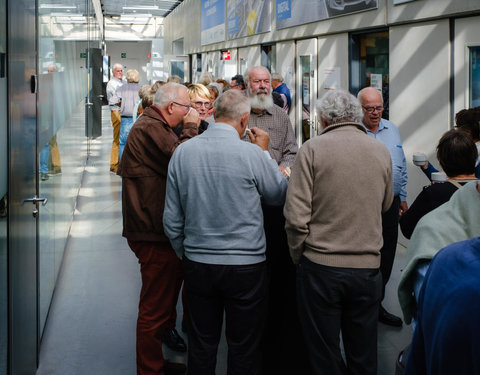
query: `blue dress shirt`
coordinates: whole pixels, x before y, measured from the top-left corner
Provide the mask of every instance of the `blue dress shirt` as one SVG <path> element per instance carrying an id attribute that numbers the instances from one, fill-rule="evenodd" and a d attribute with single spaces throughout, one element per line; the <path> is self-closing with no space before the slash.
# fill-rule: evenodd
<path id="1" fill-rule="evenodd" d="M 397 127 L 391 122 L 382 118 L 379 124 L 377 131 L 373 132 L 366 127 L 368 135 L 380 141 L 386 146 L 390 153 L 392 161 L 393 189 L 394 196 L 399 196 L 401 201 L 406 201 L 407 192 L 406 191 L 406 187 L 408 179 L 407 176 L 406 161 L 402 145 L 402 141 Z"/>

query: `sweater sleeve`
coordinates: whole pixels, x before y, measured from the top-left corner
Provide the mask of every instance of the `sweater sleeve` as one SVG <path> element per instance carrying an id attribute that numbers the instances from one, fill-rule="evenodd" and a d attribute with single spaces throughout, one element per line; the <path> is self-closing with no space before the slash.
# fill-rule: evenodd
<path id="1" fill-rule="evenodd" d="M 176 166 L 176 158 L 174 154 L 172 158 L 168 171 L 168 176 L 167 180 L 165 204 L 163 219 L 164 230 L 166 235 L 170 240 L 171 244 L 180 259 L 184 253 L 184 242 L 185 236 L 184 232 L 185 224 L 185 215 L 183 209 L 177 182 L 175 170 Z"/>
<path id="2" fill-rule="evenodd" d="M 311 169 L 309 160 L 310 154 L 310 149 L 304 146 L 299 151 L 290 179 L 285 206 L 284 207 L 284 214 L 286 221 L 285 227 L 287 235 L 290 254 L 294 263 L 298 263 L 304 251 L 304 247 L 305 241 L 309 234 L 309 222 L 311 221 L 313 182 L 313 174 Z"/>
<path id="3" fill-rule="evenodd" d="M 438 170 L 432 165 L 430 161 L 428 161 L 428 165 L 426 169 L 420 168 L 422 171 L 427 177 L 431 182 L 431 177 L 432 173 L 438 172 Z"/>
<path id="4" fill-rule="evenodd" d="M 268 152 L 260 151 L 262 155 L 259 156 L 257 166 L 256 181 L 258 190 L 262 197 L 264 203 L 273 206 L 280 206 L 284 204 L 288 183 L 286 179 L 281 172 L 275 160 L 268 155 Z"/>

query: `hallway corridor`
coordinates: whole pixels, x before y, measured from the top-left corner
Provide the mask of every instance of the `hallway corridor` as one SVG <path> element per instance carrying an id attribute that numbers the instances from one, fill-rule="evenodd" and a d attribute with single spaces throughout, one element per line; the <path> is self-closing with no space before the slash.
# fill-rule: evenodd
<path id="1" fill-rule="evenodd" d="M 108 108 L 104 106 L 102 115 L 103 121 L 102 137 L 91 141 L 91 151 L 84 173 L 73 222 L 42 341 L 37 375 L 135 375 L 135 332 L 138 298 L 141 284 L 139 268 L 136 258 L 121 235 L 122 227 L 121 204 L 121 178 L 109 172 L 109 162 L 112 134 Z M 410 341 L 411 327 L 394 328 L 379 324 L 379 375 L 393 375 L 398 352 Z M 399 245 L 396 259 L 384 306 L 393 313 L 401 315 L 396 295 L 396 286 L 405 254 L 405 248 Z M 226 344 L 224 338 L 220 344 L 216 374 L 226 374 Z M 165 350 L 166 359 L 186 362 L 186 355 Z M 177 329 L 186 340 L 186 335 L 181 332 L 181 302 L 178 309 Z"/>

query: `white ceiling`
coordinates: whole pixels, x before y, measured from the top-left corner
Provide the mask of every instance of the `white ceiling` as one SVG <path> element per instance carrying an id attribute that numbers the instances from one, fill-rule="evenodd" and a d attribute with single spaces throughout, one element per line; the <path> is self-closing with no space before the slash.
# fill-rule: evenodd
<path id="1" fill-rule="evenodd" d="M 119 17 L 123 15 L 133 16 L 137 15 L 141 16 L 146 14 L 155 17 L 165 17 L 184 0 L 100 0 L 102 7 L 102 12 L 105 17 Z M 57 13 L 77 15 L 86 15 L 87 11 L 86 7 L 86 3 L 90 3 L 90 1 L 71 0 L 38 0 L 39 11 L 41 15 L 46 14 Z M 90 7 L 90 14 L 94 13 L 92 4 Z"/>

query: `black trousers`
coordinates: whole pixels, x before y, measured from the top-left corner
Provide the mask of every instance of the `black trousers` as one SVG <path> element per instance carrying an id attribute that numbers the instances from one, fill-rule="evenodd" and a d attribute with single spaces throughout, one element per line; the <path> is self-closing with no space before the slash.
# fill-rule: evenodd
<path id="1" fill-rule="evenodd" d="M 263 357 L 263 375 L 283 375 L 298 374 L 307 375 L 311 374 L 305 342 L 302 332 L 298 315 L 295 281 L 296 273 L 295 267 L 290 256 L 285 229 L 285 219 L 283 213 L 283 206 L 275 207 L 265 205 L 262 207 L 264 216 L 264 227 L 267 245 L 266 253 L 268 274 L 268 306 L 267 319 L 262 347 Z"/>
<path id="2" fill-rule="evenodd" d="M 395 257 L 398 239 L 399 212 L 400 202 L 399 196 L 395 196 L 392 204 L 389 210 L 382 214 L 382 226 L 383 246 L 380 251 L 381 253 L 381 260 L 380 271 L 382 275 L 383 282 L 382 291 L 382 300 L 385 294 L 385 287 L 389 280 L 391 273 Z"/>
<path id="3" fill-rule="evenodd" d="M 329 267 L 313 263 L 303 256 L 297 268 L 297 289 L 299 314 L 308 349 L 313 374 L 318 375 L 326 374 L 333 375 L 377 375 L 377 340 L 378 312 L 381 295 L 381 275 L 378 269 L 360 269 Z M 345 352 L 346 364 L 342 359 L 341 354 L 339 336 L 341 330 Z"/>
<path id="4" fill-rule="evenodd" d="M 183 260 L 184 278 L 186 299 L 189 311 L 188 316 L 189 323 L 188 338 L 188 375 L 215 375 L 217 350 L 221 334 L 224 310 L 226 323 L 226 339 L 228 346 L 228 375 L 254 375 L 261 373 L 261 355 L 260 346 L 265 323 L 267 300 L 267 290 L 266 267 L 265 262 L 251 265 L 216 265 L 206 264 L 190 261 L 185 256 Z"/>

